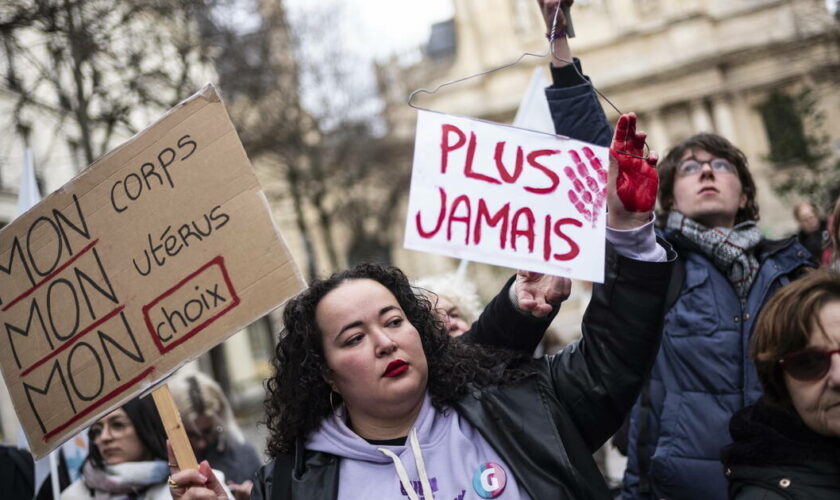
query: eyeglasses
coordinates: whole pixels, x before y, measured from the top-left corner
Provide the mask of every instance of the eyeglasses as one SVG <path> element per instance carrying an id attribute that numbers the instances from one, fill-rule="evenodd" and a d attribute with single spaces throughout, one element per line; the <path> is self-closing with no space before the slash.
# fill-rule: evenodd
<path id="1" fill-rule="evenodd" d="M 835 354 L 840 354 L 840 349 L 837 349 L 828 351 L 816 349 L 807 349 L 787 355 L 779 361 L 783 369 L 792 377 L 801 381 L 812 381 L 820 379 L 825 376 L 831 367 L 831 357 Z"/>
<path id="2" fill-rule="evenodd" d="M 694 175 L 700 172 L 704 164 L 709 164 L 713 172 L 718 173 L 725 173 L 736 174 L 736 169 L 727 159 L 716 158 L 706 161 L 700 161 L 692 157 L 680 163 L 677 169 L 678 176 L 689 176 Z"/>
<path id="3" fill-rule="evenodd" d="M 91 441 L 98 439 L 107 427 L 111 436 L 115 438 L 119 437 L 134 425 L 127 419 L 116 418 L 109 420 L 104 420 L 97 422 L 90 427 L 88 431 L 88 436 Z"/>

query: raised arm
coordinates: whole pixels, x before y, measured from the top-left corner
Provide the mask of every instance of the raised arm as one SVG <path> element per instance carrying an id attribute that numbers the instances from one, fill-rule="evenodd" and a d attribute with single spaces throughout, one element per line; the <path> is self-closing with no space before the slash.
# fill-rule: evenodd
<path id="1" fill-rule="evenodd" d="M 583 338 L 547 360 L 558 397 L 566 406 L 581 433 L 592 451 L 600 447 L 619 426 L 635 400 L 654 361 L 659 347 L 666 295 L 674 253 L 669 251 L 665 262 L 644 262 L 630 259 L 610 250 L 607 259 L 605 284 L 593 286 L 593 295 L 583 319 Z M 636 117 L 631 114 L 619 118 L 611 149 L 611 164 L 608 191 L 608 225 L 615 229 L 637 230 L 641 227 L 649 227 L 658 183 L 655 169 L 656 157 L 653 153 L 647 160 L 642 158 L 645 134 L 635 130 Z"/>
<path id="2" fill-rule="evenodd" d="M 545 90 L 555 129 L 555 133 L 601 146 L 608 146 L 612 137 L 612 129 L 588 78 L 583 75 L 580 61 L 574 58 L 567 38 L 562 34 L 565 30 L 565 19 L 562 9 L 558 10 L 561 0 L 536 0 L 545 21 L 546 29 L 550 33 L 557 12 L 557 35 L 552 44 L 552 60 L 550 66 L 553 84 Z M 572 0 L 567 2 L 571 8 Z M 568 63 L 573 60 L 574 65 Z"/>
<path id="3" fill-rule="evenodd" d="M 570 294 L 571 280 L 564 278 L 519 271 L 516 276 L 511 277 L 496 297 L 491 300 L 479 317 L 465 334 L 458 338 L 465 342 L 507 348 L 529 353 L 533 352 L 541 340 L 546 330 L 559 309 L 560 305 Z"/>
<path id="4" fill-rule="evenodd" d="M 537 0 L 541 13 L 545 22 L 546 30 L 546 36 L 549 40 L 553 39 L 552 48 L 552 56 L 551 66 L 559 68 L 568 65 L 572 57 L 566 34 L 566 19 L 562 7 L 567 6 L 570 8 L 573 4 L 575 0 Z"/>

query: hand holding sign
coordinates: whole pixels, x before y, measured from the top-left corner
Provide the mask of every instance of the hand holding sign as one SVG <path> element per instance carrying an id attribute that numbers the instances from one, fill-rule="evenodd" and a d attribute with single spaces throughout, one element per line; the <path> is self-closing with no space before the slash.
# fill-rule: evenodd
<path id="1" fill-rule="evenodd" d="M 636 131 L 636 117 L 634 113 L 621 115 L 616 127 L 610 151 L 611 166 L 609 175 L 608 202 L 608 226 L 615 229 L 628 229 L 638 227 L 650 221 L 655 204 L 658 187 L 658 175 L 656 169 L 658 158 L 655 152 L 651 152 L 647 158 L 643 157 L 646 133 Z"/>
<path id="2" fill-rule="evenodd" d="M 173 499 L 228 499 L 229 496 L 206 460 L 201 462 L 196 470 L 192 468 L 181 470 L 176 461 L 175 454 L 167 441 L 170 475 L 168 480 L 170 493 Z"/>
<path id="3" fill-rule="evenodd" d="M 567 4 L 570 8 L 574 1 L 575 0 L 537 0 L 541 12 L 545 21 L 547 30 L 550 31 L 554 22 L 555 14 L 557 14 L 557 20 L 556 29 L 560 32 L 565 32 L 567 21 L 563 9 L 561 9 L 559 13 L 557 12 L 558 6 L 562 3 Z"/>
<path id="4" fill-rule="evenodd" d="M 558 306 L 568 298 L 571 292 L 571 279 L 527 271 L 519 270 L 514 284 L 514 288 L 519 308 L 524 311 L 529 312 L 536 317 L 543 317 L 552 312 L 553 308 Z"/>
<path id="5" fill-rule="evenodd" d="M 571 23 L 570 10 L 571 6 L 575 0 L 540 0 L 536 0 L 545 21 L 547 31 L 545 35 L 550 36 L 553 28 L 554 32 L 554 38 L 551 50 L 552 54 L 552 65 L 556 67 L 563 67 L 570 63 L 572 59 L 571 50 L 568 43 L 567 36 L 574 37 L 574 31 Z M 559 9 L 561 3 L 565 5 Z"/>

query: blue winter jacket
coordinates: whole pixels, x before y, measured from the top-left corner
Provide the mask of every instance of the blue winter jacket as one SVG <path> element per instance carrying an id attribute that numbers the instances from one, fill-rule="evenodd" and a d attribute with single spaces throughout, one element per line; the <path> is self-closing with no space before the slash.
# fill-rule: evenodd
<path id="1" fill-rule="evenodd" d="M 757 314 L 770 296 L 809 266 L 808 253 L 794 238 L 782 241 L 763 240 L 757 249 L 760 268 L 744 307 L 727 279 L 697 247 L 678 234 L 664 230 L 663 235 L 677 250 L 684 265 L 685 274 L 680 293 L 666 315 L 660 351 L 651 373 L 649 385 L 632 410 L 629 433 L 628 466 L 625 473 L 623 496 L 626 500 L 640 498 L 687 500 L 726 499 L 727 485 L 720 459 L 721 448 L 731 442 L 727 423 L 737 410 L 755 402 L 762 392 L 753 363 L 749 360 L 749 340 Z M 576 85 L 566 68 L 567 87 L 559 88 L 557 83 L 562 70 L 553 70 L 555 85 L 547 89 L 546 93 L 557 133 L 608 147 L 612 132 L 591 86 L 579 79 Z"/>
<path id="2" fill-rule="evenodd" d="M 759 272 L 743 308 L 730 282 L 696 246 L 677 233 L 668 230 L 663 234 L 677 249 L 685 267 L 685 276 L 679 296 L 665 317 L 663 339 L 659 354 L 652 370 L 648 389 L 637 402 L 631 414 L 627 467 L 624 480 L 624 498 L 711 499 L 726 499 L 727 484 L 720 458 L 721 449 L 731 442 L 729 420 L 735 412 L 756 402 L 763 392 L 755 368 L 749 357 L 749 340 L 759 311 L 773 293 L 811 265 L 807 251 L 793 238 L 781 241 L 763 240 L 756 251 L 760 264 Z"/>

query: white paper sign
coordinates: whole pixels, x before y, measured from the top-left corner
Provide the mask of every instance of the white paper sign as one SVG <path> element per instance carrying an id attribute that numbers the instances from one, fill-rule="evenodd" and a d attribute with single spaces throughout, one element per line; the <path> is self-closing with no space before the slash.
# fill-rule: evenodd
<path id="1" fill-rule="evenodd" d="M 515 268 L 597 282 L 603 282 L 605 250 L 605 218 L 608 154 L 605 148 L 570 139 L 487 122 L 433 112 L 419 111 L 405 241 L 406 248 Z"/>

